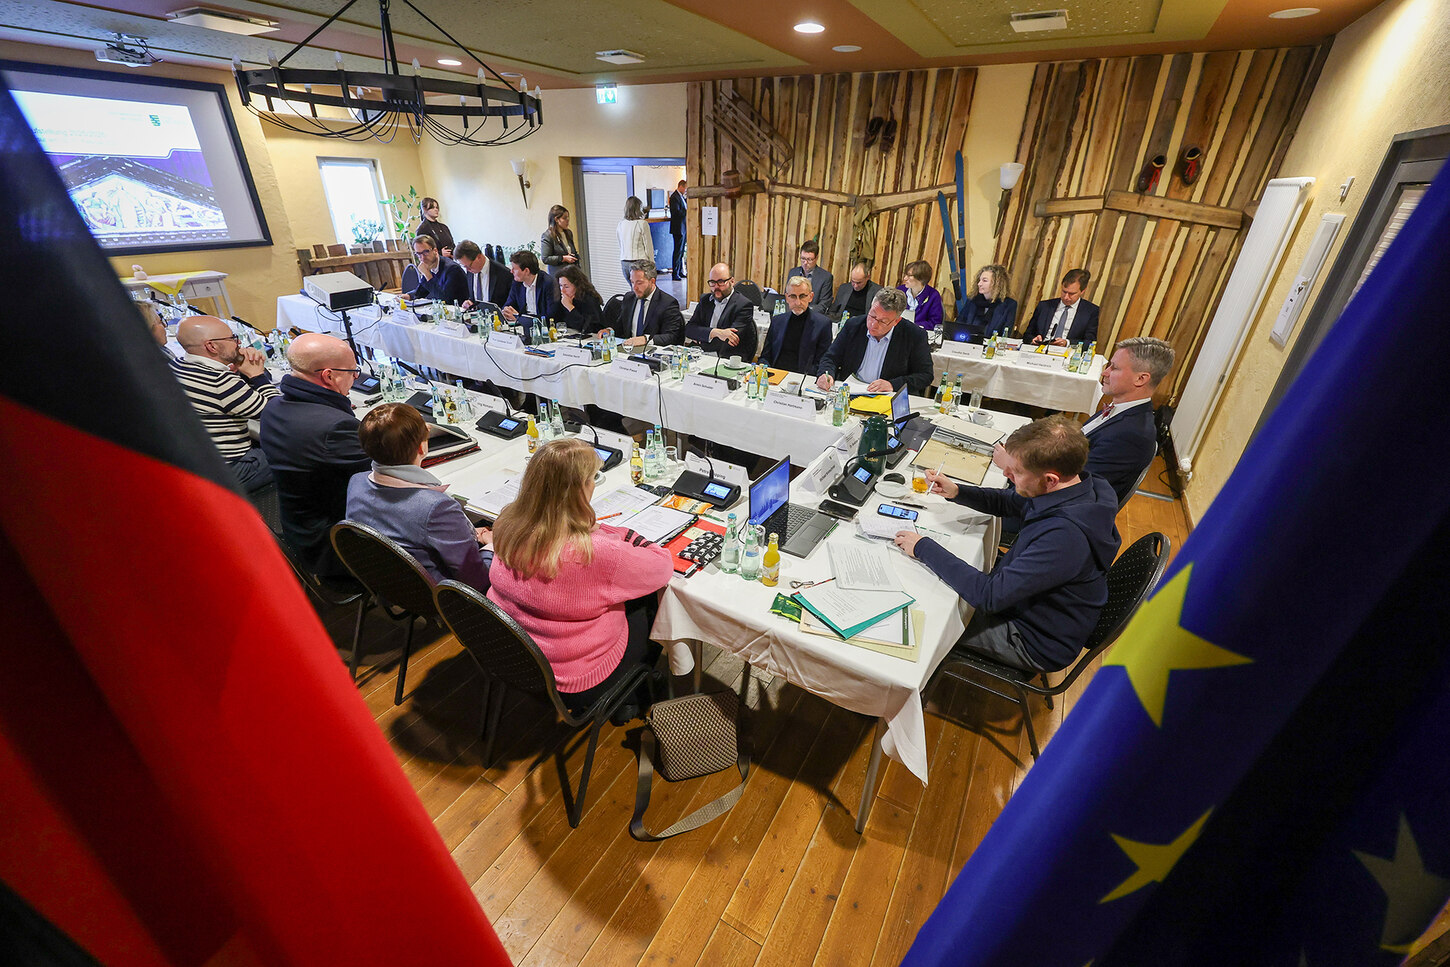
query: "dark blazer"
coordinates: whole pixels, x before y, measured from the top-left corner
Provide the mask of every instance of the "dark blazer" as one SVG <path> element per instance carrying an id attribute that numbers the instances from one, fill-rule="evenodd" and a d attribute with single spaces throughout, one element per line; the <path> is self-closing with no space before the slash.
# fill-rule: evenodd
<path id="1" fill-rule="evenodd" d="M 725 357 L 738 356 L 746 363 L 755 359 L 758 343 L 758 334 L 753 316 L 754 306 L 744 295 L 733 290 L 721 312 L 719 321 L 713 328 L 736 329 L 739 337 L 739 345 L 733 346 L 723 339 L 710 339 L 711 319 L 715 309 L 715 301 L 712 295 L 703 294 L 684 330 L 686 337 L 702 344 L 707 352 Z"/>
<path id="2" fill-rule="evenodd" d="M 906 384 L 912 394 L 925 395 L 931 387 L 933 376 L 933 363 L 925 330 L 903 320 L 894 327 L 879 377 L 890 381 L 895 390 Z M 850 378 L 864 359 L 868 336 L 865 316 L 846 323 L 822 358 L 818 375 L 830 375 L 838 379 Z"/>
<path id="3" fill-rule="evenodd" d="M 830 307 L 831 314 L 838 317 L 844 312 L 847 302 L 851 297 L 854 291 L 850 282 L 848 281 L 837 288 L 834 301 Z M 865 298 L 865 307 L 862 311 L 863 316 L 868 311 L 872 300 L 882 286 L 873 280 L 868 280 Z"/>
<path id="4" fill-rule="evenodd" d="M 561 299 L 553 304 L 549 318 L 558 326 L 592 335 L 603 329 L 602 306 L 600 301 L 581 294 L 575 301 L 573 310 L 566 309 Z"/>
<path id="5" fill-rule="evenodd" d="M 819 375 L 821 361 L 832 343 L 832 321 L 818 310 L 808 308 L 798 350 L 799 371 L 811 376 Z M 791 315 L 788 311 L 774 316 L 767 334 L 766 344 L 759 360 L 767 366 L 773 366 L 783 353 L 787 326 Z"/>
<path id="6" fill-rule="evenodd" d="M 533 315 L 545 319 L 550 317 L 554 303 L 557 301 L 557 283 L 547 272 L 536 276 L 536 311 Z M 508 296 L 503 305 L 516 309 L 519 313 L 528 314 L 526 287 L 522 282 L 514 281 L 511 285 Z"/>
<path id="7" fill-rule="evenodd" d="M 669 221 L 669 230 L 672 235 L 683 235 L 685 232 L 687 208 L 685 199 L 679 191 L 675 190 L 668 195 Z"/>
<path id="8" fill-rule="evenodd" d="M 1067 337 L 1068 343 L 1088 343 L 1096 341 L 1099 315 L 1099 306 L 1081 298 Z M 1049 299 L 1038 303 L 1032 318 L 1023 335 L 1023 339 L 1029 342 L 1035 337 L 1040 336 L 1045 337 L 1053 322 L 1060 299 Z"/>
<path id="9" fill-rule="evenodd" d="M 414 298 L 428 298 L 447 303 L 462 302 L 468 299 L 469 295 L 467 273 L 458 263 L 448 257 L 440 256 L 439 267 L 431 279 L 421 281 L 412 294 Z"/>
<path id="10" fill-rule="evenodd" d="M 1149 403 L 1136 405 L 1121 413 L 1116 413 L 1093 430 L 1088 436 L 1090 450 L 1086 468 L 1092 475 L 1104 479 L 1111 484 L 1121 507 L 1131 495 L 1139 476 L 1151 462 L 1157 451 L 1157 442 L 1153 404 Z"/>
<path id="11" fill-rule="evenodd" d="M 652 337 L 656 345 L 678 345 L 683 343 L 685 322 L 680 306 L 674 297 L 657 288 L 651 296 L 646 311 L 643 333 Z M 638 300 L 632 291 L 625 296 L 621 305 L 619 320 L 615 327 L 616 334 L 622 339 L 632 338 L 637 334 L 633 331 L 635 314 Z"/>
<path id="12" fill-rule="evenodd" d="M 993 336 L 1012 337 L 1015 331 L 1015 323 L 1018 307 L 1016 300 L 1009 298 L 988 304 L 984 309 L 972 300 L 967 300 L 965 314 L 956 321 L 970 327 L 972 334 L 972 341 L 980 342 Z"/>
<path id="13" fill-rule="evenodd" d="M 277 486 L 283 537 L 298 553 L 303 564 L 321 576 L 344 576 L 347 572 L 331 548 L 329 529 L 345 516 L 348 483 L 353 474 L 371 468 L 371 461 L 361 448 L 357 433 L 359 425 L 347 397 L 289 374 L 281 378 L 278 396 L 269 401 L 261 416 L 261 447 L 272 467 Z"/>
<path id="14" fill-rule="evenodd" d="M 549 275 L 554 276 L 569 264 L 563 261 L 564 255 L 573 255 L 577 258 L 579 254 L 571 230 L 565 228 L 562 233 L 565 237 L 563 243 L 556 242 L 552 234 L 547 230 L 542 234 L 540 242 L 540 261 L 545 264 Z"/>
<path id="15" fill-rule="evenodd" d="M 513 284 L 511 272 L 507 267 L 494 260 L 486 260 L 484 269 L 479 274 L 486 270 L 487 276 L 483 300 L 500 307 L 506 302 Z M 469 294 L 469 301 L 481 301 L 473 298 L 473 289 L 475 273 L 465 273 L 465 279 Z"/>
<path id="16" fill-rule="evenodd" d="M 829 311 L 833 298 L 834 282 L 832 273 L 817 264 L 809 274 L 813 289 L 813 294 L 811 306 L 824 311 Z M 792 277 L 808 275 L 798 264 L 789 271 L 786 280 L 787 288 Z M 787 290 L 783 288 L 782 293 Z"/>

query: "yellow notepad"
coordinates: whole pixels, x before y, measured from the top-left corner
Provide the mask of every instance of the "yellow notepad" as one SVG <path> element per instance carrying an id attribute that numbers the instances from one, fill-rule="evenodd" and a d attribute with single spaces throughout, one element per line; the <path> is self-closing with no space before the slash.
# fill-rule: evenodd
<path id="1" fill-rule="evenodd" d="M 954 479 L 977 485 L 981 484 L 992 465 L 992 456 L 947 446 L 937 440 L 930 440 L 913 459 L 913 465 L 931 469 L 942 468 L 943 472 Z"/>

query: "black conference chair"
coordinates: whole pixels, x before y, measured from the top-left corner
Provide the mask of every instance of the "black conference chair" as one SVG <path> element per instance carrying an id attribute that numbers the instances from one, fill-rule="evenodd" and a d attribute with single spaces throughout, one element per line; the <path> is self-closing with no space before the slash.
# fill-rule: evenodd
<path id="1" fill-rule="evenodd" d="M 470 586 L 449 580 L 439 583 L 434 591 L 437 611 L 485 675 L 484 716 L 484 764 L 489 762 L 507 687 L 550 700 L 563 720 L 576 731 L 589 726 L 588 746 L 576 794 L 570 790 L 566 765 L 568 742 L 561 743 L 555 754 L 569 822 L 572 829 L 580 822 L 600 730 L 613 712 L 630 698 L 637 686 L 651 674 L 643 665 L 628 674 L 584 712 L 576 714 L 569 711 L 559 694 L 549 662 L 527 632 L 500 608 Z"/>
<path id="2" fill-rule="evenodd" d="M 1149 465 L 1145 467 L 1125 496 L 1120 501 L 1118 505 L 1118 510 L 1121 511 L 1126 504 L 1133 496 L 1141 486 L 1143 482 L 1146 478 L 1151 467 L 1151 460 Z"/>
<path id="3" fill-rule="evenodd" d="M 1165 568 L 1171 548 L 1170 539 L 1157 531 L 1141 538 L 1120 554 L 1107 573 L 1108 597 L 1083 653 L 1055 686 L 1051 685 L 1046 674 L 1022 670 L 981 655 L 952 652 L 938 669 L 928 686 L 930 691 L 944 678 L 951 678 L 973 685 L 1000 697 L 1018 702 L 1034 760 L 1040 753 L 1028 703 L 1028 692 L 1044 697 L 1050 709 L 1053 697 L 1066 691 L 1092 662 L 1117 639 L 1134 613 L 1155 587 Z M 1014 695 L 1001 691 L 982 681 L 983 676 L 1012 687 Z M 1040 676 L 1042 685 L 1035 683 Z"/>
<path id="4" fill-rule="evenodd" d="M 371 596 L 363 585 L 351 577 L 324 578 L 317 575 L 304 565 L 296 551 L 280 534 L 275 535 L 278 545 L 289 565 L 306 591 L 316 600 L 329 607 L 346 607 L 357 604 L 358 612 L 352 643 L 351 660 L 352 672 L 355 680 L 358 650 L 363 613 L 373 604 Z"/>
<path id="5" fill-rule="evenodd" d="M 762 308 L 763 294 L 758 284 L 749 280 L 745 280 L 737 283 L 735 289 L 751 302 L 755 308 Z"/>
<path id="6" fill-rule="evenodd" d="M 422 281 L 419 273 L 415 265 L 411 263 L 405 266 L 401 274 L 400 283 L 400 291 L 405 295 L 414 291 Z"/>
<path id="7" fill-rule="evenodd" d="M 433 582 L 427 573 L 410 554 L 395 542 L 368 526 L 345 520 L 335 524 L 330 533 L 332 544 L 338 556 L 388 618 L 405 626 L 406 636 L 398 673 L 394 704 L 400 704 L 403 698 L 408 661 L 410 657 L 416 618 L 435 619 L 438 614 L 433 598 Z M 361 630 L 367 607 L 359 607 L 349 671 L 355 680 L 359 661 Z"/>
<path id="8" fill-rule="evenodd" d="M 617 330 L 621 315 L 624 295 L 620 294 L 615 294 L 608 299 L 602 309 L 602 328 Z"/>

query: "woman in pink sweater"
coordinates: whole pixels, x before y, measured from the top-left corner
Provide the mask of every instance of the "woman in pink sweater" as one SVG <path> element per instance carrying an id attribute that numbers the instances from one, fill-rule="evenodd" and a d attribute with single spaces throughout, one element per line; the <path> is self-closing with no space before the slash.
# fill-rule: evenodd
<path id="1" fill-rule="evenodd" d="M 493 529 L 494 559 L 488 596 L 528 631 L 550 662 L 561 697 L 571 710 L 582 711 L 638 663 L 653 665 L 662 649 L 648 639 L 657 605 L 657 593 L 674 574 L 670 552 L 626 529 L 597 523 L 590 502 L 600 461 L 593 448 L 577 438 L 545 443 L 530 460 L 516 500 L 501 512 Z"/>

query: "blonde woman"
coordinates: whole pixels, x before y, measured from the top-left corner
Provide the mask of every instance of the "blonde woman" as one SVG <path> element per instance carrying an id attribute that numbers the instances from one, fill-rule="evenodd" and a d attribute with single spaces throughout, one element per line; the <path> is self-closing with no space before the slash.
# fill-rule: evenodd
<path id="1" fill-rule="evenodd" d="M 1016 300 L 1009 296 L 1009 278 L 1007 269 L 998 263 L 981 267 L 976 276 L 976 292 L 967 302 L 965 315 L 961 321 L 967 323 L 971 328 L 973 342 L 981 342 L 993 336 L 1013 337 L 1018 307 Z"/>
<path id="2" fill-rule="evenodd" d="M 591 446 L 576 438 L 545 443 L 529 462 L 516 500 L 501 511 L 493 530 L 494 555 L 488 597 L 510 614 L 533 638 L 550 662 L 561 697 L 571 710 L 582 711 L 640 663 L 652 667 L 662 649 L 648 638 L 657 605 L 656 593 L 670 581 L 674 572 L 670 553 L 627 529 L 598 523 L 590 503 L 600 460 Z M 618 723 L 638 715 L 638 707 L 624 706 L 614 717 Z"/>
<path id="3" fill-rule="evenodd" d="M 622 272 L 627 285 L 630 280 L 630 273 L 633 263 L 640 261 L 655 262 L 652 240 L 643 202 L 637 196 L 630 196 L 626 202 L 623 220 L 617 225 Z"/>

